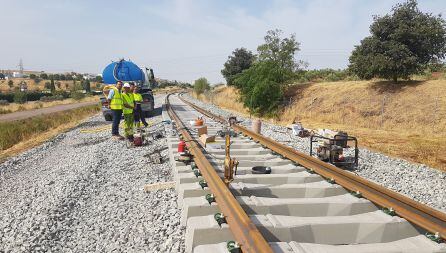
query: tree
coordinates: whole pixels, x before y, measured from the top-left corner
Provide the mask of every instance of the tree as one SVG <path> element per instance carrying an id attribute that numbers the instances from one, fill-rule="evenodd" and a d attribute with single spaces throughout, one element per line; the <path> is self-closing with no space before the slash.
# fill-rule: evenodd
<path id="1" fill-rule="evenodd" d="M 54 94 L 56 89 L 54 81 L 54 79 L 51 79 L 50 82 L 50 89 L 52 94 Z"/>
<path id="2" fill-rule="evenodd" d="M 225 62 L 224 67 L 221 71 L 221 72 L 225 79 L 226 79 L 227 85 L 233 85 L 233 81 L 235 77 L 236 74 L 240 73 L 244 70 L 249 68 L 252 64 L 255 58 L 255 57 L 252 52 L 244 48 L 238 48 L 233 51 L 231 56 L 229 56 L 227 61 Z"/>
<path id="3" fill-rule="evenodd" d="M 22 104 L 26 102 L 27 102 L 27 94 L 25 92 L 17 91 L 14 94 L 13 100 L 15 103 L 19 103 Z"/>
<path id="4" fill-rule="evenodd" d="M 237 75 L 234 81 L 235 85 L 241 90 L 241 97 L 245 107 L 249 109 L 251 113 L 262 115 L 265 115 L 274 112 L 279 107 L 283 94 L 282 83 L 283 75 L 282 71 L 276 62 L 272 61 L 265 61 L 256 63 L 248 69 Z"/>
<path id="5" fill-rule="evenodd" d="M 43 79 L 48 79 L 48 75 L 46 73 L 42 73 L 41 75 L 40 73 L 40 78 Z"/>
<path id="6" fill-rule="evenodd" d="M 102 76 L 99 76 L 99 75 L 95 77 L 95 81 L 99 83 L 102 83 L 103 81 L 103 80 Z"/>
<path id="7" fill-rule="evenodd" d="M 295 71 L 299 69 L 300 64 L 295 59 L 295 55 L 299 48 L 300 43 L 296 41 L 294 33 L 288 38 L 281 38 L 282 31 L 277 29 L 268 31 L 264 39 L 266 41 L 257 48 L 258 55 L 256 61 L 247 69 L 235 75 L 233 83 L 240 91 L 242 100 L 244 104 L 252 113 L 260 115 L 271 115 L 280 107 L 286 83 L 295 76 Z"/>
<path id="8" fill-rule="evenodd" d="M 293 72 L 297 70 L 300 64 L 295 60 L 295 55 L 300 49 L 300 43 L 296 41 L 295 34 L 291 34 L 290 38 L 281 38 L 282 31 L 278 29 L 267 31 L 267 35 L 264 37 L 265 43 L 261 45 L 259 45 L 257 49 L 258 53 L 258 61 L 269 61 L 273 62 L 278 65 L 279 69 L 283 72 L 288 74 Z"/>
<path id="9" fill-rule="evenodd" d="M 89 80 L 87 79 L 88 80 L 84 80 L 82 83 L 83 89 L 87 92 L 91 92 L 91 85 Z"/>
<path id="10" fill-rule="evenodd" d="M 392 13 L 381 17 L 376 15 L 370 29 L 371 35 L 363 39 L 359 45 L 355 47 L 349 60 L 350 64 L 349 68 L 355 74 L 364 79 L 370 79 L 374 77 L 379 77 L 387 79 L 391 79 L 396 83 L 398 78 L 409 79 L 411 75 L 422 72 L 429 64 L 445 58 L 446 54 L 446 21 L 440 16 L 434 16 L 433 14 L 421 12 L 418 8 L 416 0 L 409 0 L 404 3 L 393 6 Z"/>
<path id="11" fill-rule="evenodd" d="M 14 84 L 12 80 L 10 80 L 8 81 L 8 85 L 11 89 L 12 88 Z"/>
<path id="12" fill-rule="evenodd" d="M 5 79 L 5 75 L 2 73 L 0 73 L 0 79 L 3 80 Z"/>
<path id="13" fill-rule="evenodd" d="M 34 74 L 31 74 L 29 75 L 30 79 L 35 79 L 38 77 Z"/>
<path id="14" fill-rule="evenodd" d="M 80 100 L 84 98 L 85 98 L 85 94 L 79 91 L 75 91 L 71 93 L 71 97 L 76 100 Z"/>
<path id="15" fill-rule="evenodd" d="M 196 80 L 195 81 L 193 87 L 196 94 L 200 95 L 201 94 L 205 91 L 210 89 L 210 85 L 207 79 L 203 77 L 200 78 Z"/>

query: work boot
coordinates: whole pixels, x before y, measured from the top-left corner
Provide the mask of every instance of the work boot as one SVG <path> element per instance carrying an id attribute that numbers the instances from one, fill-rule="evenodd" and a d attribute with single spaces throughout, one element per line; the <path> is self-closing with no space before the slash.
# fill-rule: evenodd
<path id="1" fill-rule="evenodd" d="M 126 139 L 122 136 L 118 134 L 119 135 L 113 135 L 112 138 L 116 140 L 122 140 Z"/>

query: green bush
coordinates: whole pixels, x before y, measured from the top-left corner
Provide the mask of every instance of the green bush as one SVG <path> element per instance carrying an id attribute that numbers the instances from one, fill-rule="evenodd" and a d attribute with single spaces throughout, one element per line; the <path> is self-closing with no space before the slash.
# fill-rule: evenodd
<path id="1" fill-rule="evenodd" d="M 18 93 L 26 94 L 26 101 L 38 101 L 42 97 L 50 95 L 51 94 L 48 94 L 40 92 L 23 92 L 17 91 L 14 93 L 0 93 L 0 100 L 5 100 L 9 102 L 10 103 L 15 102 L 14 99 L 15 94 Z"/>
<path id="2" fill-rule="evenodd" d="M 27 94 L 24 92 L 15 92 L 14 95 L 14 102 L 17 103 L 23 104 L 23 103 L 27 102 Z"/>
<path id="3" fill-rule="evenodd" d="M 242 99 L 244 106 L 248 108 L 250 112 L 262 116 L 274 113 L 280 105 L 283 95 L 283 93 L 281 85 L 285 75 L 280 67 L 272 61 L 267 61 L 265 62 L 260 62 L 256 63 L 250 68 L 237 75 L 234 81 L 235 86 L 240 89 Z"/>
<path id="4" fill-rule="evenodd" d="M 70 97 L 70 93 L 69 93 L 66 91 L 58 90 L 52 95 L 57 96 L 62 96 L 64 100 L 65 99 L 66 99 Z"/>
<path id="5" fill-rule="evenodd" d="M 91 106 L 88 106 L 41 116 L 33 117 L 29 119 L 7 122 L 0 122 L 0 150 L 5 150 L 20 142 L 31 138 L 37 134 L 41 133 L 72 121 L 80 119 L 97 112 L 101 109 L 96 104 Z"/>
<path id="6" fill-rule="evenodd" d="M 200 78 L 196 80 L 195 79 L 194 85 L 193 85 L 195 93 L 199 95 L 200 94 L 204 93 L 205 91 L 210 89 L 210 85 L 207 79 L 203 77 Z"/>
<path id="7" fill-rule="evenodd" d="M 7 100 L 0 100 L 0 105 L 6 106 L 9 105 L 9 101 Z"/>
<path id="8" fill-rule="evenodd" d="M 85 94 L 81 92 L 76 91 L 71 93 L 71 98 L 75 99 L 76 100 L 80 100 L 84 98 L 85 98 Z"/>
<path id="9" fill-rule="evenodd" d="M 36 101 L 40 100 L 40 98 L 45 96 L 49 96 L 50 94 L 39 92 L 27 92 L 27 101 Z"/>
<path id="10" fill-rule="evenodd" d="M 14 102 L 14 94 L 12 93 L 0 93 L 0 100 L 5 100 L 9 102 L 10 103 Z"/>
<path id="11" fill-rule="evenodd" d="M 297 82 L 306 83 L 304 82 L 309 82 L 328 81 L 328 82 L 344 80 L 350 77 L 350 73 L 346 70 L 325 69 L 321 69 L 319 70 L 301 70 L 296 73 L 296 78 Z"/>
<path id="12" fill-rule="evenodd" d="M 51 88 L 51 84 L 48 80 L 46 83 L 45 81 L 44 88 L 50 90 Z"/>
<path id="13" fill-rule="evenodd" d="M 340 76 L 335 74 L 336 73 L 330 73 L 325 77 L 325 81 L 333 82 L 336 81 L 340 81 L 341 79 L 341 77 Z"/>

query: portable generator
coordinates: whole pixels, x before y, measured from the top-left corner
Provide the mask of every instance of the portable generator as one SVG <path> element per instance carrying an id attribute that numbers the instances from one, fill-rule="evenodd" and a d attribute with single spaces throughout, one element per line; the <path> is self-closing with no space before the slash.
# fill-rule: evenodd
<path id="1" fill-rule="evenodd" d="M 332 164 L 339 167 L 352 168 L 356 168 L 358 165 L 358 159 L 359 151 L 357 143 L 357 138 L 349 135 L 345 132 L 339 131 L 337 132 L 335 131 L 324 130 L 318 134 L 314 134 L 310 136 L 310 154 L 312 157 L 314 152 L 313 147 L 313 143 L 317 143 L 316 152 L 316 156 L 321 160 Z M 354 148 L 354 156 L 345 157 L 344 153 L 344 149 L 349 149 Z M 352 146 L 348 145 L 352 142 Z"/>

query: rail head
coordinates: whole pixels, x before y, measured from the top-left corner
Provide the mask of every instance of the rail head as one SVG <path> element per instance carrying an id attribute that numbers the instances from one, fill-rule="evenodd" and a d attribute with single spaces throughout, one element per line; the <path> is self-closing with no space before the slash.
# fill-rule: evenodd
<path id="1" fill-rule="evenodd" d="M 235 239 L 236 239 L 244 253 L 272 253 L 273 251 L 268 243 L 243 209 L 219 176 L 212 165 L 205 156 L 202 151 L 202 147 L 190 134 L 185 127 L 183 123 L 170 105 L 169 97 L 171 94 L 166 97 L 166 108 L 170 117 L 176 122 L 177 126 L 183 137 L 190 152 L 193 156 L 194 161 L 201 173 L 214 197 L 221 211 L 224 215 L 227 223 Z"/>

